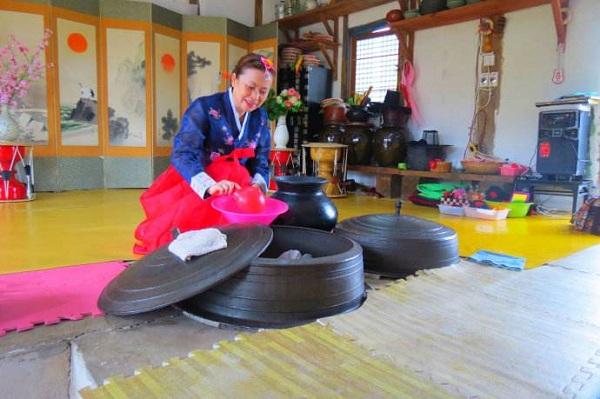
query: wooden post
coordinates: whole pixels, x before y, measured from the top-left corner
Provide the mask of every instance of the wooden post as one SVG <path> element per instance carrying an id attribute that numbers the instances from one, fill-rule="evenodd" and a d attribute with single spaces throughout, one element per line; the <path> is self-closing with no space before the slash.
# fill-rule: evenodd
<path id="1" fill-rule="evenodd" d="M 261 0 L 255 0 L 255 11 L 254 26 L 258 26 L 262 25 L 263 5 L 263 1 Z"/>

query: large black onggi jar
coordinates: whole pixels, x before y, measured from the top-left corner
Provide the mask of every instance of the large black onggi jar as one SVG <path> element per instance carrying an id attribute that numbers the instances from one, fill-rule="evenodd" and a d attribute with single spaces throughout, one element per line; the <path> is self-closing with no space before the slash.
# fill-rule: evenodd
<path id="1" fill-rule="evenodd" d="M 327 231 L 331 231 L 335 227 L 338 217 L 338 212 L 334 203 L 327 197 L 322 189 L 323 184 L 327 183 L 327 179 L 315 176 L 311 176 L 293 175 L 295 176 L 276 176 L 274 179 L 277 185 L 277 191 L 272 194 L 271 197 L 287 203 L 289 207 L 288 211 L 282 214 L 275 219 L 272 224 L 313 228 Z"/>
<path id="2" fill-rule="evenodd" d="M 397 167 L 398 163 L 402 162 L 406 159 L 407 147 L 405 140 L 406 131 L 404 127 L 391 125 L 383 125 L 376 131 L 373 141 L 373 152 L 375 161 L 378 166 L 385 167 Z"/>
<path id="3" fill-rule="evenodd" d="M 344 144 L 348 145 L 348 165 L 369 165 L 371 160 L 372 152 L 372 133 L 371 129 L 367 123 L 351 122 L 346 125 L 343 142 Z"/>
<path id="4" fill-rule="evenodd" d="M 289 226 L 270 226 L 273 230 L 273 240 L 264 252 L 259 257 L 252 260 L 249 266 L 223 282 L 178 304 L 182 310 L 209 320 L 248 327 L 267 328 L 283 328 L 308 323 L 317 319 L 351 311 L 359 307 L 366 298 L 362 248 L 357 242 L 341 236 L 319 230 Z M 281 259 L 280 255 L 289 249 L 296 249 L 306 256 L 299 259 Z"/>

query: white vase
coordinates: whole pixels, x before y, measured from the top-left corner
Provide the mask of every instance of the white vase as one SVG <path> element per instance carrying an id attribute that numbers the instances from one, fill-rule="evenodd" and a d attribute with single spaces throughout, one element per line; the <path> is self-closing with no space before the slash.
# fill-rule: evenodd
<path id="1" fill-rule="evenodd" d="M 276 148 L 286 148 L 287 144 L 289 140 L 289 132 L 286 123 L 286 117 L 287 116 L 283 115 L 278 117 L 277 124 L 273 136 L 273 140 Z"/>
<path id="2" fill-rule="evenodd" d="M 11 142 L 9 141 L 14 141 L 20 136 L 21 132 L 20 126 L 17 122 L 12 116 L 8 104 L 2 103 L 0 106 L 0 141 Z"/>

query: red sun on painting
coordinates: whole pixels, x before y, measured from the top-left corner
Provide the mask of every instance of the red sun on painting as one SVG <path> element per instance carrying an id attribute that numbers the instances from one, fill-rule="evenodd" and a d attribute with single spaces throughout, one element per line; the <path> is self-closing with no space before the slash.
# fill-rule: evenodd
<path id="1" fill-rule="evenodd" d="M 82 34 L 78 33 L 71 33 L 67 39 L 67 44 L 69 48 L 73 51 L 77 53 L 82 53 L 86 51 L 88 46 L 87 39 Z"/>
<path id="2" fill-rule="evenodd" d="M 174 57 L 170 54 L 164 54 L 161 58 L 161 63 L 162 67 L 165 72 L 172 72 L 175 68 L 175 61 Z"/>

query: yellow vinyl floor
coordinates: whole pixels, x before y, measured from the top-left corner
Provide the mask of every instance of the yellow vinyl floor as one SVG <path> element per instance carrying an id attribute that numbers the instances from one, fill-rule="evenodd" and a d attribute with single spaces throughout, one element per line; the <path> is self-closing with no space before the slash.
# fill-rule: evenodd
<path id="1" fill-rule="evenodd" d="M 107 190 L 73 191 L 56 193 L 40 192 L 33 201 L 22 202 L 0 203 L 0 274 L 106 261 L 136 259 L 131 250 L 133 242 L 133 231 L 144 216 L 138 199 L 142 189 L 113 189 Z M 490 221 L 440 214 L 436 208 L 423 207 L 404 201 L 401 213 L 432 220 L 454 229 L 458 234 L 460 256 L 467 256 L 479 249 L 483 249 L 527 258 L 526 267 L 533 268 L 563 257 L 575 252 L 600 243 L 600 237 L 574 231 L 567 216 L 559 218 L 540 215 L 496 221 Z M 394 214 L 396 201 L 392 199 L 379 199 L 369 196 L 349 194 L 346 198 L 333 199 L 339 211 L 339 220 L 366 214 L 383 213 Z"/>

